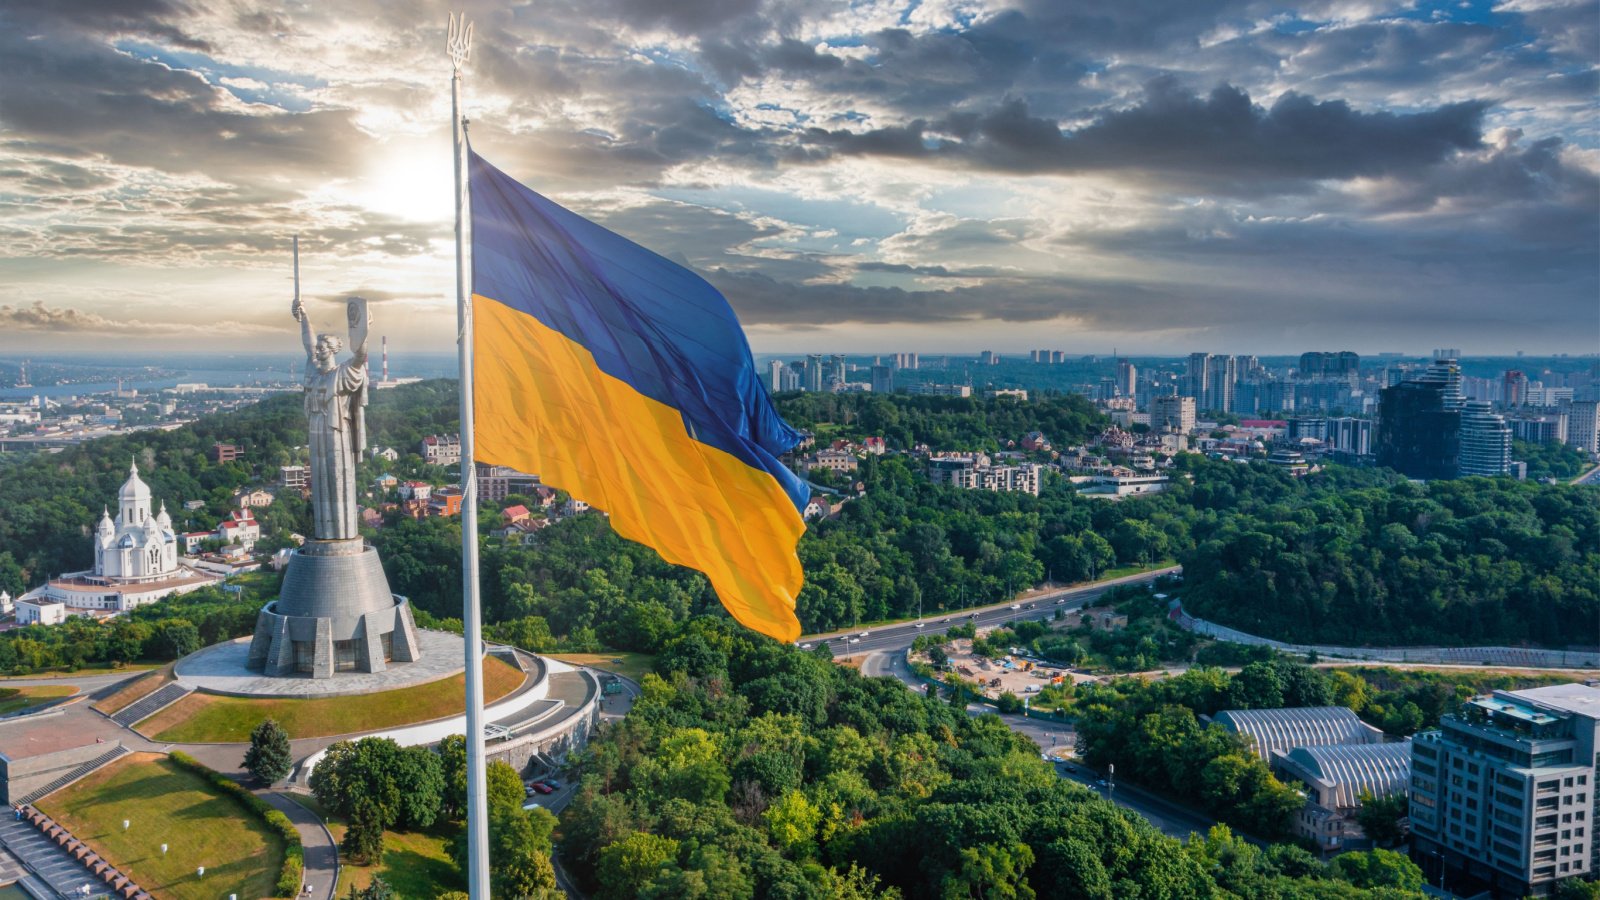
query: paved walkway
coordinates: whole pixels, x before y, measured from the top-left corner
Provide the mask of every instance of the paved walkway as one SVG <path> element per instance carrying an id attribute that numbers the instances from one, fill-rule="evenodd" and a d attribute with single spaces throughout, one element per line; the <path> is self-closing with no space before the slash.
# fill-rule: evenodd
<path id="1" fill-rule="evenodd" d="M 464 670 L 464 641 L 460 636 L 444 632 L 418 629 L 417 636 L 421 658 L 414 662 L 394 664 L 377 673 L 341 672 L 336 678 L 271 677 L 246 666 L 251 638 L 242 638 L 213 645 L 182 659 L 175 667 L 176 678 L 188 687 L 229 695 L 305 697 L 355 695 L 398 689 L 447 678 Z"/>
<path id="2" fill-rule="evenodd" d="M 257 795 L 285 814 L 294 825 L 302 840 L 304 851 L 304 870 L 303 883 L 312 887 L 312 893 L 307 896 L 320 900 L 338 900 L 335 896 L 338 874 L 337 848 L 321 820 L 309 810 L 281 792 L 264 792 Z"/>
<path id="3" fill-rule="evenodd" d="M 48 839 L 34 826 L 9 814 L 0 816 L 0 842 L 43 882 L 62 896 L 83 897 L 81 886 L 88 884 L 92 891 L 90 897 L 111 897 L 109 886 L 63 849 Z"/>

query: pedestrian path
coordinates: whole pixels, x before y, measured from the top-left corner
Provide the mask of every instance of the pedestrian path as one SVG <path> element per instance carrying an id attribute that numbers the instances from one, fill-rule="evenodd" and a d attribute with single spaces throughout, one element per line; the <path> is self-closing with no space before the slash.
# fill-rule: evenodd
<path id="1" fill-rule="evenodd" d="M 303 884 L 311 886 L 311 892 L 302 896 L 320 900 L 334 900 L 339 870 L 337 849 L 323 823 L 317 816 L 285 794 L 277 792 L 262 792 L 257 795 L 286 815 L 295 827 L 302 841 L 304 857 Z"/>

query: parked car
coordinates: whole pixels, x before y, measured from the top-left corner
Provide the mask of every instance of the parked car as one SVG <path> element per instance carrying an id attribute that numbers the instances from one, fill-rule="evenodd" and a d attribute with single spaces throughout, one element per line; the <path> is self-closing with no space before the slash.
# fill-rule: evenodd
<path id="1" fill-rule="evenodd" d="M 562 786 L 560 781 L 554 778 L 548 778 L 543 781 L 550 787 L 559 790 Z"/>
<path id="2" fill-rule="evenodd" d="M 554 792 L 554 788 L 542 781 L 535 781 L 530 786 L 533 790 L 541 794 L 550 794 Z"/>

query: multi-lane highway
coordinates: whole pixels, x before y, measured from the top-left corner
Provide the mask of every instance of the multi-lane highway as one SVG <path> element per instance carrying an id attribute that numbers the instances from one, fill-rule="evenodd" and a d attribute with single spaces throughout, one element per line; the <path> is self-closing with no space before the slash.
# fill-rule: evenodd
<path id="1" fill-rule="evenodd" d="M 1180 572 L 1182 567 L 1174 566 L 1092 584 L 1039 593 L 1027 598 L 963 611 L 929 614 L 920 621 L 861 628 L 804 636 L 797 642 L 803 649 L 822 641 L 828 641 L 836 657 L 859 656 L 877 651 L 892 652 L 909 648 L 916 636 L 928 633 L 943 633 L 953 626 L 971 623 L 981 628 L 1030 619 L 1037 620 L 1053 617 L 1056 610 L 1074 610 L 1088 606 L 1110 589 L 1119 585 L 1148 583 L 1162 575 Z"/>

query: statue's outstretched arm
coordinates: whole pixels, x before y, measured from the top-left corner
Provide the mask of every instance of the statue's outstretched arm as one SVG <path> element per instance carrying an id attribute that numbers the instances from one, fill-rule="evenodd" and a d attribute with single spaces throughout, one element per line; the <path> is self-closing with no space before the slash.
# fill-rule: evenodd
<path id="1" fill-rule="evenodd" d="M 315 335 L 302 301 L 298 297 L 292 302 L 291 313 L 300 322 L 302 340 L 308 359 L 314 357 L 314 347 Z"/>

